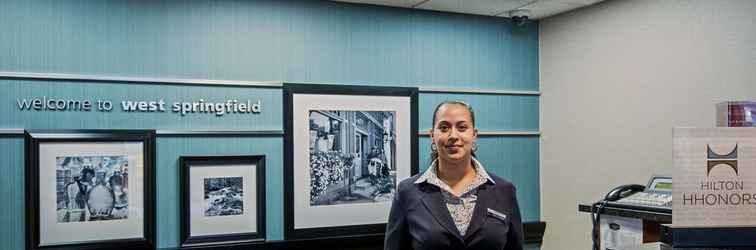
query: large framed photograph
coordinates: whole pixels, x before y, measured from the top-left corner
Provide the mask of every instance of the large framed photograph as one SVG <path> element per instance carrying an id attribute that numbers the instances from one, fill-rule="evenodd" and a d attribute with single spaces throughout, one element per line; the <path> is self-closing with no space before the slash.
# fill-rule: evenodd
<path id="1" fill-rule="evenodd" d="M 285 239 L 309 239 L 348 236 L 375 235 L 384 233 L 389 211 L 398 183 L 418 172 L 417 117 L 417 88 L 306 84 L 284 84 L 285 164 L 284 174 L 285 196 Z"/>
<path id="2" fill-rule="evenodd" d="M 181 215 L 181 247 L 232 244 L 265 240 L 265 156 L 259 155 L 250 156 L 184 156 L 180 158 L 181 172 L 181 202 L 182 206 Z"/>
<path id="3" fill-rule="evenodd" d="M 25 133 L 26 153 L 26 203 L 27 249 L 88 249 L 92 248 L 145 249 L 155 247 L 155 206 L 154 131 L 150 130 L 32 130 Z"/>

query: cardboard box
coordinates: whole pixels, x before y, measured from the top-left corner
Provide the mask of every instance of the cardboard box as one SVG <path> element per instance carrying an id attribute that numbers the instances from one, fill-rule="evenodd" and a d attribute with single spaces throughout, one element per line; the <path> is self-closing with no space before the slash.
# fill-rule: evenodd
<path id="1" fill-rule="evenodd" d="M 756 102 L 750 101 L 733 101 L 729 102 L 725 102 L 717 104 L 717 126 L 722 127 L 756 127 Z"/>

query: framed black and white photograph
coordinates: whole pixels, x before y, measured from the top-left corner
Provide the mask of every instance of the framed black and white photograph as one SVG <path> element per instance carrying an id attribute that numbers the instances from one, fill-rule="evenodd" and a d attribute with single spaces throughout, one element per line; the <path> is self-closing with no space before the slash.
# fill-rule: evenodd
<path id="1" fill-rule="evenodd" d="M 97 247 L 142 248 L 155 248 L 155 208 L 154 131 L 148 130 L 32 130 L 26 132 L 26 163 L 27 249 L 63 249 Z"/>
<path id="2" fill-rule="evenodd" d="M 285 156 L 284 186 L 285 190 L 285 239 L 303 239 L 380 234 L 384 232 L 389 210 L 399 182 L 418 172 L 417 139 L 417 88 L 305 84 L 284 84 Z"/>
<path id="3" fill-rule="evenodd" d="M 232 244 L 247 242 L 264 241 L 265 237 L 265 156 L 258 155 L 248 156 L 182 156 L 179 161 L 181 166 L 181 199 L 182 203 L 181 220 L 181 247 Z"/>

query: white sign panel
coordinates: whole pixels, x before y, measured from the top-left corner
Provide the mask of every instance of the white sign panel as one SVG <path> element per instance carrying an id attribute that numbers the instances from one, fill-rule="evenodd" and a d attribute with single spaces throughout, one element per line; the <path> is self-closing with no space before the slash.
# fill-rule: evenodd
<path id="1" fill-rule="evenodd" d="M 673 222 L 674 227 L 739 227 L 756 226 L 756 128 L 675 128 L 673 133 L 674 141 L 674 153 Z"/>

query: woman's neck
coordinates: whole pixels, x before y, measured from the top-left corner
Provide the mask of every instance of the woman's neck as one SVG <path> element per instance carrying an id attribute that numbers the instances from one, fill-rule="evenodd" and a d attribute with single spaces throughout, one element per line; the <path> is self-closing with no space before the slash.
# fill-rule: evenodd
<path id="1" fill-rule="evenodd" d="M 443 160 L 439 158 L 437 163 L 438 165 L 437 174 L 439 178 L 445 182 L 455 191 L 460 184 L 464 184 L 472 180 L 475 175 L 475 171 L 473 167 L 471 158 L 457 162 L 452 162 Z"/>

